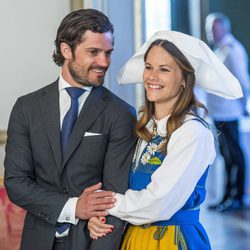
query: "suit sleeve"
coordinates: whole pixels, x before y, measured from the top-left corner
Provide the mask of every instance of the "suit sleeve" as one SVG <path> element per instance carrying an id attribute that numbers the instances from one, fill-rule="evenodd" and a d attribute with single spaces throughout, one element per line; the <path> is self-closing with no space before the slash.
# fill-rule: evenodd
<path id="1" fill-rule="evenodd" d="M 55 225 L 62 208 L 68 199 L 66 196 L 55 191 L 49 190 L 42 186 L 38 179 L 36 178 L 35 163 L 32 154 L 32 150 L 30 142 L 30 126 L 27 112 L 24 112 L 22 100 L 19 98 L 13 108 L 10 118 L 8 128 L 8 135 L 6 147 L 6 155 L 4 163 L 5 167 L 5 174 L 4 183 L 10 199 L 14 203 L 28 211 L 30 213 L 38 217 L 45 222 Z"/>
<path id="2" fill-rule="evenodd" d="M 110 139 L 108 147 L 106 154 L 103 175 L 103 189 L 110 190 L 121 193 L 125 193 L 128 188 L 129 178 L 129 174 L 131 166 L 135 145 L 135 137 L 133 131 L 135 120 L 135 111 L 128 110 L 125 112 L 123 112 L 113 124 L 112 128 L 110 132 Z M 90 249 L 93 250 L 101 249 L 114 250 L 119 250 L 121 240 L 125 225 L 125 222 L 117 218 L 112 216 L 107 216 L 107 223 L 115 226 L 113 232 L 104 237 L 97 240 L 93 241 Z"/>

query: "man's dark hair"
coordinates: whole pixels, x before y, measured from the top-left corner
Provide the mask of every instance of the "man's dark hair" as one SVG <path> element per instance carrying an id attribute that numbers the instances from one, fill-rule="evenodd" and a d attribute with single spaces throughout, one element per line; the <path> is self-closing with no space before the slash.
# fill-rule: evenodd
<path id="1" fill-rule="evenodd" d="M 65 59 L 62 54 L 60 48 L 60 44 L 64 41 L 70 47 L 73 53 L 74 53 L 76 46 L 81 43 L 83 35 L 85 31 L 89 30 L 95 33 L 104 33 L 110 31 L 112 34 L 114 30 L 112 25 L 107 16 L 106 16 L 101 12 L 97 10 L 93 9 L 79 9 L 81 10 L 74 11 L 67 15 L 62 21 L 58 29 L 56 38 L 55 43 L 56 48 L 53 54 L 53 59 L 55 63 L 59 66 L 63 65 Z"/>

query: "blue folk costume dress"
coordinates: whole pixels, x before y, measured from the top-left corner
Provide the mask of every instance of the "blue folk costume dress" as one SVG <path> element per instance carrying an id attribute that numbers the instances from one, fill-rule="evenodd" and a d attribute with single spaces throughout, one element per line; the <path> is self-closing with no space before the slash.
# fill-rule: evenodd
<path id="1" fill-rule="evenodd" d="M 188 199 L 186 201 L 184 205 L 167 220 L 163 220 L 141 225 L 129 225 L 125 234 L 122 245 L 121 250 L 187 250 L 207 250 L 211 249 L 208 237 L 204 229 L 199 220 L 200 205 L 204 201 L 206 193 L 205 186 L 205 182 L 208 171 L 208 165 L 204 171 Z M 163 160 L 167 157 L 160 149 L 166 138 L 156 134 L 140 153 L 135 153 L 135 155 L 130 175 L 130 189 L 136 192 L 145 189 L 152 181 L 151 176 L 162 164 Z M 127 220 L 126 214 L 126 202 L 125 200 L 123 211 L 124 216 L 118 216 L 121 218 Z M 204 124 L 201 126 L 206 126 L 206 124 L 200 120 L 193 117 L 191 120 L 198 120 L 198 124 Z M 137 148 L 140 148 L 140 143 L 138 142 Z M 166 180 L 166 185 L 168 185 L 168 180 Z M 131 212 L 131 216 L 133 217 L 133 212 Z M 213 152 L 213 145 L 211 145 L 212 149 Z"/>

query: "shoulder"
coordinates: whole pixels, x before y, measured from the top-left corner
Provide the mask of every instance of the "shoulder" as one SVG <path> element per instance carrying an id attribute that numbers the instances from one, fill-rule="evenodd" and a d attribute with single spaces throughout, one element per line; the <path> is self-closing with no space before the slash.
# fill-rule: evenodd
<path id="1" fill-rule="evenodd" d="M 58 91 L 58 80 L 56 80 L 56 81 L 45 86 L 35 91 L 29 93 L 20 97 L 19 96 L 19 100 L 23 102 L 23 103 L 28 102 L 35 100 L 41 96 L 49 92 L 54 91 Z"/>
<path id="2" fill-rule="evenodd" d="M 202 118 L 191 115 L 186 115 L 185 120 L 182 126 L 181 127 L 186 130 L 192 129 L 194 133 L 212 133 L 211 129 L 211 125 L 206 121 L 203 119 Z"/>
<path id="3" fill-rule="evenodd" d="M 209 129 L 211 125 L 205 120 L 202 118 L 201 117 L 190 114 L 187 114 L 185 117 L 183 125 L 195 126 L 196 128 L 196 126 L 201 128 L 205 128 Z"/>
<path id="4" fill-rule="evenodd" d="M 247 54 L 247 52 L 245 48 L 241 42 L 237 39 L 234 37 L 232 37 L 229 44 L 230 48 L 230 53 L 233 54 L 237 54 L 238 56 L 243 55 L 241 56 L 246 56 Z"/>
<path id="5" fill-rule="evenodd" d="M 208 141 L 213 142 L 214 140 L 213 132 L 212 131 L 209 124 L 205 121 L 200 118 L 191 115 L 187 115 L 185 120 L 181 127 L 176 130 L 173 134 L 173 139 L 187 140 L 191 142 L 194 141 L 198 141 L 200 142 L 210 140 Z"/>
<path id="6" fill-rule="evenodd" d="M 52 83 L 35 91 L 29 93 L 25 95 L 19 97 L 16 101 L 14 105 L 12 110 L 16 110 L 18 112 L 22 109 L 24 113 L 32 111 L 32 112 L 36 112 L 36 111 L 38 108 L 38 103 L 39 105 L 38 99 L 39 101 L 40 97 L 44 95 L 48 92 L 54 91 L 54 93 L 58 93 L 58 81 L 56 81 Z"/>
<path id="7" fill-rule="evenodd" d="M 99 89 L 102 93 L 106 102 L 108 102 L 108 108 L 112 110 L 113 114 L 116 115 L 120 114 L 125 113 L 131 114 L 132 116 L 136 116 L 136 112 L 135 108 L 131 105 L 106 88 L 102 86 L 103 87 L 98 87 Z"/>

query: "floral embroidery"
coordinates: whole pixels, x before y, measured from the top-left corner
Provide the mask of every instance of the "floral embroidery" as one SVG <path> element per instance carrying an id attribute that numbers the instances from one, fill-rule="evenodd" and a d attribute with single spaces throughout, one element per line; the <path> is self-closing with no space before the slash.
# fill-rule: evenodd
<path id="1" fill-rule="evenodd" d="M 157 146 L 157 143 L 151 142 L 150 142 L 146 148 L 146 152 L 141 156 L 141 162 L 144 166 L 145 165 L 148 163 L 152 165 L 161 165 L 162 162 L 160 158 L 156 156 L 155 155 L 157 151 L 159 154 L 162 144 L 166 141 L 165 138 L 161 140 Z"/>
<path id="2" fill-rule="evenodd" d="M 152 155 L 154 155 L 158 148 L 157 144 L 153 143 L 149 143 L 149 145 L 147 147 L 147 151 Z"/>
<path id="3" fill-rule="evenodd" d="M 143 165 L 146 165 L 147 164 L 149 160 L 151 155 L 147 152 L 143 154 L 141 158 L 141 161 Z"/>
<path id="4" fill-rule="evenodd" d="M 154 157 L 150 159 L 149 160 L 148 162 L 153 165 L 160 165 L 162 163 L 160 159 L 158 157 Z"/>
<path id="5" fill-rule="evenodd" d="M 166 139 L 162 139 L 164 140 L 161 140 L 158 146 L 158 149 L 161 149 L 163 144 L 166 142 Z"/>

